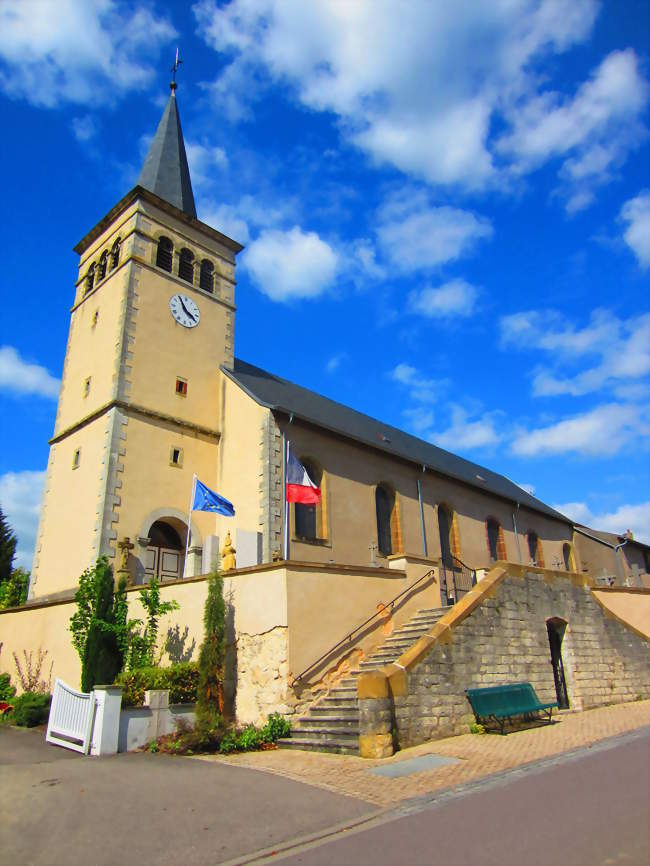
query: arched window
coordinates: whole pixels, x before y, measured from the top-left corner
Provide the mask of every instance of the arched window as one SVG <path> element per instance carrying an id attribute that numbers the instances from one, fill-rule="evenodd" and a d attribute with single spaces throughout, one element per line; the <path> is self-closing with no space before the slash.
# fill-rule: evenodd
<path id="1" fill-rule="evenodd" d="M 572 547 L 570 543 L 564 543 L 562 551 L 563 551 L 563 558 L 566 571 L 576 571 L 574 560 Z"/>
<path id="2" fill-rule="evenodd" d="M 91 292 L 94 286 L 95 274 L 95 267 L 94 263 L 90 265 L 85 278 L 86 282 L 84 294 Z"/>
<path id="3" fill-rule="evenodd" d="M 538 536 L 534 531 L 529 531 L 526 536 L 529 553 L 533 564 L 540 567 L 545 568 L 543 556 L 542 546 Z"/>
<path id="4" fill-rule="evenodd" d="M 316 462 L 308 458 L 301 457 L 300 461 L 305 468 L 309 477 L 321 490 L 321 503 L 311 505 L 299 503 L 294 504 L 294 528 L 296 537 L 302 539 L 311 541 L 322 540 L 327 537 L 327 532 L 324 507 L 325 503 L 325 488 L 323 471 Z"/>
<path id="5" fill-rule="evenodd" d="M 100 257 L 98 267 L 98 280 L 102 280 L 106 277 L 108 259 L 108 255 L 107 251 L 103 251 Z"/>
<path id="6" fill-rule="evenodd" d="M 192 284 L 194 276 L 194 257 L 192 252 L 186 248 L 182 248 L 180 252 L 178 277 Z"/>
<path id="7" fill-rule="evenodd" d="M 211 293 L 214 293 L 214 266 L 212 262 L 206 259 L 201 260 L 200 273 L 200 280 L 199 282 L 200 288 Z"/>
<path id="8" fill-rule="evenodd" d="M 385 556 L 390 556 L 393 552 L 393 533 L 392 531 L 393 515 L 395 504 L 395 493 L 383 483 L 377 486 L 375 495 L 378 545 L 379 553 Z"/>
<path id="9" fill-rule="evenodd" d="M 110 268 L 111 271 L 115 269 L 119 264 L 120 252 L 121 239 L 117 238 L 113 244 L 111 249 Z"/>
<path id="10" fill-rule="evenodd" d="M 444 564 L 450 568 L 453 564 L 452 557 L 460 558 L 460 554 L 457 533 L 456 520 L 454 512 L 445 505 L 439 505 L 438 510 L 438 520 L 441 550 L 441 557 Z"/>
<path id="11" fill-rule="evenodd" d="M 488 547 L 491 561 L 506 560 L 506 554 L 503 529 L 499 522 L 494 518 L 488 518 L 486 524 Z"/>
<path id="12" fill-rule="evenodd" d="M 173 245 L 171 240 L 168 237 L 162 236 L 159 238 L 156 258 L 156 265 L 162 269 L 169 272 L 172 272 L 173 252 Z"/>

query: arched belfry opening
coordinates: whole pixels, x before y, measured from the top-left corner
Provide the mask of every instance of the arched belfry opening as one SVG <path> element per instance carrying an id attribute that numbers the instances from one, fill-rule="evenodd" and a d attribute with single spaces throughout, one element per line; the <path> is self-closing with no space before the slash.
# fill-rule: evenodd
<path id="1" fill-rule="evenodd" d="M 546 621 L 556 693 L 558 704 L 560 709 L 567 709 L 569 706 L 569 701 L 562 652 L 562 647 L 567 626 L 567 622 L 561 618 L 553 617 Z"/>
<path id="2" fill-rule="evenodd" d="M 144 560 L 144 568 L 145 582 L 154 576 L 163 581 L 179 579 L 183 577 L 187 534 L 187 525 L 177 517 L 163 517 L 153 522 L 148 533 L 148 544 L 146 548 Z"/>

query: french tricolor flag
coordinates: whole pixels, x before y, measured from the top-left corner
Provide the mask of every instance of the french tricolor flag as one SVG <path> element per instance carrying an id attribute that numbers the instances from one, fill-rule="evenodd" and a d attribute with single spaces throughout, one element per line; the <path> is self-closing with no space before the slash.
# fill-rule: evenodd
<path id="1" fill-rule="evenodd" d="M 293 452 L 289 443 L 288 448 L 286 474 L 286 500 L 289 502 L 311 505 L 320 503 L 321 499 L 321 490 L 313 482 L 310 478 L 305 468 L 300 462 Z"/>

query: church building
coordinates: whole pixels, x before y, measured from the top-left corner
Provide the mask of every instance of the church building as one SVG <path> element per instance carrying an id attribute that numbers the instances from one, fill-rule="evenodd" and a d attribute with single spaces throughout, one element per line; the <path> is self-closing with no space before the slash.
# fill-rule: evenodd
<path id="1" fill-rule="evenodd" d="M 0 636 L 6 652 L 46 651 L 55 675 L 77 687 L 81 667 L 68 633 L 79 576 L 101 556 L 109 557 L 116 575 L 127 577 L 130 616 L 142 615 L 137 588 L 157 576 L 163 597 L 180 604 L 160 625 L 162 663 L 197 658 L 208 574 L 221 568 L 229 617 L 225 692 L 229 710 L 239 723 L 263 723 L 269 711 L 306 716 L 301 743 L 377 756 L 433 736 L 464 731 L 471 716 L 464 693 L 468 686 L 530 679 L 541 696 L 577 708 L 591 706 L 648 693 L 650 548 L 628 534 L 617 536 L 579 526 L 503 476 L 271 373 L 235 356 L 236 261 L 242 245 L 197 218 L 174 84 L 137 183 L 74 247 L 80 261 L 27 605 L 0 613 Z M 234 516 L 190 509 L 196 479 L 234 505 Z M 288 456 L 320 494 L 314 501 L 288 502 Z"/>
<path id="2" fill-rule="evenodd" d="M 75 247 L 80 259 L 30 590 L 30 599 L 73 591 L 79 574 L 103 554 L 127 571 L 134 584 L 155 575 L 163 581 L 207 573 L 219 563 L 219 546 L 229 531 L 240 569 L 281 559 L 356 565 L 386 565 L 390 557 L 407 552 L 443 560 L 451 570 L 488 568 L 496 559 L 580 571 L 603 566 L 623 580 L 628 572 L 626 559 L 616 563 L 612 545 L 576 532 L 572 522 L 506 478 L 234 357 L 236 258 L 243 246 L 197 218 L 174 85 L 137 183 Z M 284 458 L 287 441 L 322 492 L 320 504 L 285 507 L 283 489 Z M 193 475 L 234 503 L 235 518 L 188 511 Z M 649 570 L 644 551 L 636 551 L 641 571 Z M 75 544 L 70 543 L 69 527 L 75 526 Z"/>

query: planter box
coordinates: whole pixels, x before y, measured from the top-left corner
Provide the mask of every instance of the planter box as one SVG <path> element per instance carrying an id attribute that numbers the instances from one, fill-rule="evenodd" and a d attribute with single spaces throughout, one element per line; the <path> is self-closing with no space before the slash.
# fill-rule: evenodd
<path id="1" fill-rule="evenodd" d="M 118 752 L 124 752 L 133 751 L 160 737 L 174 732 L 179 721 L 183 720 L 192 727 L 195 722 L 194 704 L 168 704 L 169 692 L 166 690 L 153 690 L 145 693 L 145 705 L 141 707 L 133 707 L 123 708 L 120 715 L 118 742 Z"/>

